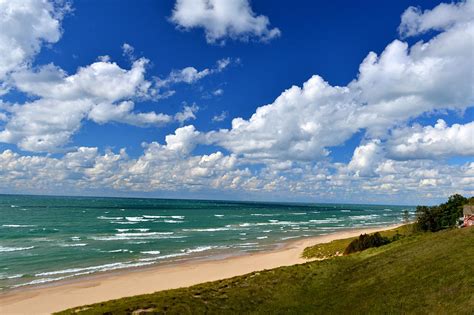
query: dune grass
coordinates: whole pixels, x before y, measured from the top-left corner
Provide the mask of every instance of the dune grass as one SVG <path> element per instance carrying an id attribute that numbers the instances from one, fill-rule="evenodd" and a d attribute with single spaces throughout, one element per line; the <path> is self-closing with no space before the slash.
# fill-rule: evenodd
<path id="1" fill-rule="evenodd" d="M 253 273 L 224 280 L 206 283 L 186 288 L 165 291 L 115 300 L 63 311 L 61 314 L 196 314 L 204 313 L 211 314 L 235 313 L 254 314 L 372 314 L 376 313 L 403 314 L 474 314 L 474 228 L 461 229 L 447 230 L 435 233 L 412 234 L 388 245 L 341 257 Z"/>
<path id="2" fill-rule="evenodd" d="M 342 255 L 342 254 L 346 248 L 353 240 L 359 237 L 351 237 L 353 238 L 340 239 L 336 240 L 326 243 L 319 244 L 306 248 L 303 253 L 302 256 L 309 259 L 313 258 L 320 259 L 324 259 Z M 411 235 L 415 233 L 413 224 L 408 224 L 390 230 L 384 231 L 379 232 L 382 236 L 391 239 L 395 236 L 398 235 L 403 238 Z"/>

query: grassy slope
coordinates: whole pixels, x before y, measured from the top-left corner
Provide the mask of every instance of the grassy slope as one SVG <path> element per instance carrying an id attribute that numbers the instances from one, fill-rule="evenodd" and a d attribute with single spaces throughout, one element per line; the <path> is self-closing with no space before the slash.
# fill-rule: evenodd
<path id="1" fill-rule="evenodd" d="M 345 248 L 355 239 L 359 237 L 353 237 L 351 238 L 341 239 L 332 241 L 328 243 L 319 244 L 309 247 L 305 249 L 302 256 L 306 258 L 315 258 L 322 259 L 329 258 L 340 255 L 344 252 Z M 381 231 L 380 234 L 385 237 L 392 239 L 397 233 L 402 236 L 408 236 L 414 234 L 414 227 L 413 223 L 408 225 L 404 225 L 397 228 L 385 231 Z"/>
<path id="2" fill-rule="evenodd" d="M 139 309 L 160 313 L 175 314 L 206 313 L 258 313 L 262 314 L 289 313 L 309 313 L 318 314 L 337 313 L 366 314 L 374 313 L 447 314 L 474 314 L 474 227 L 458 230 L 453 230 L 409 236 L 391 244 L 352 255 L 249 274 L 225 280 L 207 283 L 186 288 L 127 298 L 96 304 L 78 313 L 99 314 L 110 312 L 112 314 L 127 314 Z M 67 314 L 74 313 L 79 310 L 75 309 L 63 312 Z"/>

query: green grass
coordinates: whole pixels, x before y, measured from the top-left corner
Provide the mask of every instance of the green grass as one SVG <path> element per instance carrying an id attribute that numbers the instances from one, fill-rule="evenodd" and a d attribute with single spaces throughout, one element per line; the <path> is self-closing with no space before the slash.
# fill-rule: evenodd
<path id="1" fill-rule="evenodd" d="M 230 313 L 249 314 L 439 314 L 474 314 L 474 228 L 465 228 L 432 233 L 414 234 L 385 246 L 369 249 L 355 254 L 288 267 L 284 267 L 194 286 L 187 288 L 166 291 L 105 302 L 85 307 L 63 311 L 63 314 L 140 314 L 145 312 L 160 314 L 226 314 Z"/>
<path id="2" fill-rule="evenodd" d="M 341 255 L 349 244 L 355 239 L 359 237 L 357 237 L 335 240 L 328 243 L 319 244 L 306 248 L 303 252 L 302 256 L 309 259 L 311 258 L 322 259 L 329 258 Z M 405 237 L 414 234 L 414 228 L 413 224 L 401 226 L 390 230 L 380 232 L 381 235 L 390 239 L 392 239 L 397 233 L 403 237 Z"/>

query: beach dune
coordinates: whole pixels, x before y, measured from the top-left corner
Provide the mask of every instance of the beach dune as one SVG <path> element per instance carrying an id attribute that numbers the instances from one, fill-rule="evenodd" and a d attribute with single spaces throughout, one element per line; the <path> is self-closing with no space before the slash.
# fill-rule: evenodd
<path id="1" fill-rule="evenodd" d="M 368 233 L 395 228 L 395 226 L 389 226 L 385 228 L 373 228 L 348 230 L 326 235 L 307 238 L 287 243 L 284 247 L 277 250 L 221 259 L 202 261 L 190 261 L 172 265 L 165 265 L 148 268 L 123 271 L 119 273 L 108 273 L 91 277 L 85 277 L 66 282 L 60 282 L 53 285 L 18 289 L 0 294 L 0 314 L 47 314 L 65 309 L 124 297 L 189 286 L 205 282 L 223 279 L 245 274 L 256 271 L 297 264 L 309 261 L 301 257 L 304 248 L 315 244 L 329 242 L 333 240 L 357 236 L 362 233 Z"/>

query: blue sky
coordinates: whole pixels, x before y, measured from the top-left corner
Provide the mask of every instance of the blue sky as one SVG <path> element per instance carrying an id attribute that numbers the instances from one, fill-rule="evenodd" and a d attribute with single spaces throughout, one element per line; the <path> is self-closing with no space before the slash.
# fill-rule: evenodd
<path id="1" fill-rule="evenodd" d="M 369 0 L 362 4 L 346 1 L 317 2 L 259 1 L 238 0 L 230 1 L 78 1 L 53 3 L 34 0 L 0 5 L 0 43 L 4 48 L 0 55 L 0 192 L 237 199 L 347 202 L 428 203 L 436 202 L 455 192 L 472 195 L 474 191 L 473 54 L 473 0 L 446 4 L 436 1 L 392 1 L 385 4 Z"/>

